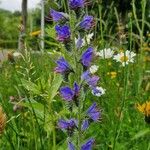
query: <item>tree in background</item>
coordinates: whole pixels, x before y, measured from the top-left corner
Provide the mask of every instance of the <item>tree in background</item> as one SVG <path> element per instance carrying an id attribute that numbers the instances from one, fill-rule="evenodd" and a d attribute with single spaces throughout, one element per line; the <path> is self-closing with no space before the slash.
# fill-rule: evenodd
<path id="1" fill-rule="evenodd" d="M 26 32 L 27 24 L 27 1 L 29 0 L 22 0 L 22 20 L 24 28 L 24 34 Z"/>
<path id="2" fill-rule="evenodd" d="M 25 43 L 24 39 L 25 41 L 25 36 L 27 28 L 27 0 L 22 0 L 22 18 L 21 18 L 19 27 L 20 33 L 18 43 L 18 49 L 19 51 L 24 49 L 25 45 L 24 41 Z"/>

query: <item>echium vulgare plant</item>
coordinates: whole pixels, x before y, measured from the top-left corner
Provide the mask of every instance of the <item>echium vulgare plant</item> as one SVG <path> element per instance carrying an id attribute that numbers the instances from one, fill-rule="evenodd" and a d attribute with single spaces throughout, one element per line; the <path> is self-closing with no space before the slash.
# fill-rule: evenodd
<path id="1" fill-rule="evenodd" d="M 93 16 L 87 15 L 84 12 L 84 7 L 88 2 L 84 0 L 68 0 L 68 6 L 69 10 L 68 14 L 51 9 L 50 10 L 50 15 L 56 24 L 55 28 L 57 37 L 57 40 L 63 44 L 66 51 L 56 62 L 56 66 L 54 70 L 57 73 L 61 74 L 63 77 L 65 85 L 61 87 L 59 91 L 61 96 L 63 100 L 69 107 L 68 111 L 70 112 L 69 118 L 63 117 L 58 120 L 58 127 L 63 130 L 67 134 L 68 138 L 68 150 L 92 150 L 93 145 L 95 141 L 94 137 L 89 137 L 85 142 L 84 140 L 83 133 L 87 131 L 91 123 L 100 121 L 101 117 L 101 112 L 98 108 L 96 101 L 87 108 L 86 109 L 88 103 L 85 98 L 87 91 L 91 91 L 94 96 L 100 96 L 104 93 L 103 89 L 98 87 L 97 85 L 100 78 L 96 75 L 94 75 L 98 68 L 94 65 L 92 65 L 95 58 L 96 58 L 96 54 L 92 45 L 89 44 L 89 41 L 83 48 L 83 40 L 86 36 L 86 34 L 91 32 L 95 25 L 95 20 Z"/>

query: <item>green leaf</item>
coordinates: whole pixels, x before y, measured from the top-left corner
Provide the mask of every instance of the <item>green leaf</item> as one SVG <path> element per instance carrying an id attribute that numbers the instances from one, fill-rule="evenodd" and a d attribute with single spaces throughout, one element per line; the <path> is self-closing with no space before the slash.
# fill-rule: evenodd
<path id="1" fill-rule="evenodd" d="M 49 95 L 50 100 L 54 100 L 53 99 L 56 95 L 59 88 L 63 80 L 61 76 L 57 74 L 54 74 L 54 77 L 51 83 L 50 89 L 49 92 L 50 92 Z"/>
<path id="2" fill-rule="evenodd" d="M 36 84 L 30 81 L 24 80 L 26 79 L 21 79 L 23 87 L 27 89 L 27 90 L 32 92 L 34 94 L 40 95 L 41 93 L 41 91 L 40 90 Z"/>
<path id="3" fill-rule="evenodd" d="M 145 135 L 150 133 L 150 129 L 148 128 L 145 129 L 140 131 L 136 134 L 134 136 L 131 140 L 134 140 L 139 138 L 145 136 Z"/>
<path id="4" fill-rule="evenodd" d="M 44 115 L 44 106 L 40 103 L 39 103 L 32 99 L 30 99 L 30 103 L 26 98 L 26 101 L 19 104 L 20 105 L 26 107 L 30 109 L 34 109 L 35 112 L 38 117 L 43 119 Z"/>
<path id="5" fill-rule="evenodd" d="M 56 9 L 56 10 L 59 9 L 59 5 L 55 2 L 53 1 L 55 0 L 48 0 L 49 3 L 51 8 Z"/>
<path id="6" fill-rule="evenodd" d="M 53 42 L 45 40 L 45 42 L 51 46 L 61 47 L 58 45 L 60 44 L 58 44 L 55 42 Z"/>
<path id="7" fill-rule="evenodd" d="M 54 26 L 53 27 L 49 26 L 45 29 L 45 30 L 49 37 L 54 38 L 52 39 L 56 39 L 56 34 Z"/>

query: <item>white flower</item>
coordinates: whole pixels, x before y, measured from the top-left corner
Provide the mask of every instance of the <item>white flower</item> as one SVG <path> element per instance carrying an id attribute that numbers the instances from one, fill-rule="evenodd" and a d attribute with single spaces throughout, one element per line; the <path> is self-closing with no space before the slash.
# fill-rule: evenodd
<path id="1" fill-rule="evenodd" d="M 114 52 L 111 48 L 106 48 L 102 50 L 101 51 L 96 53 L 96 56 L 99 56 L 105 59 L 111 58 L 113 56 Z"/>
<path id="2" fill-rule="evenodd" d="M 77 38 L 75 38 L 75 43 L 76 47 L 80 48 L 86 45 L 85 39 L 81 39 L 79 36 L 77 40 Z"/>
<path id="3" fill-rule="evenodd" d="M 21 53 L 19 52 L 14 52 L 13 55 L 13 57 L 17 58 L 21 56 Z"/>
<path id="4" fill-rule="evenodd" d="M 85 37 L 87 41 L 88 44 L 90 44 L 91 39 L 92 39 L 94 34 L 92 33 L 90 34 L 89 34 Z"/>
<path id="5" fill-rule="evenodd" d="M 89 69 L 90 73 L 92 74 L 96 73 L 99 67 L 100 66 L 94 65 L 92 65 Z"/>
<path id="6" fill-rule="evenodd" d="M 92 33 L 87 35 L 82 39 L 81 40 L 79 36 L 77 40 L 77 38 L 75 38 L 75 44 L 78 45 L 79 39 L 81 43 L 80 44 L 81 44 L 80 47 L 82 47 L 86 45 L 86 40 L 88 45 L 89 43 L 90 45 L 90 42 L 94 34 Z M 81 41 L 82 41 L 83 42 L 81 42 Z"/>
<path id="7" fill-rule="evenodd" d="M 106 89 L 104 89 L 101 87 L 95 87 L 97 88 L 93 88 L 92 93 L 94 95 L 98 97 L 103 96 L 101 95 L 105 94 Z"/>
<path id="8" fill-rule="evenodd" d="M 134 63 L 134 57 L 137 55 L 133 52 L 130 52 L 128 49 L 125 53 L 123 52 L 120 53 L 116 55 L 115 54 L 113 59 L 117 61 L 117 62 L 121 62 L 122 64 L 122 66 L 124 66 L 128 64 L 130 63 L 128 62 Z"/>

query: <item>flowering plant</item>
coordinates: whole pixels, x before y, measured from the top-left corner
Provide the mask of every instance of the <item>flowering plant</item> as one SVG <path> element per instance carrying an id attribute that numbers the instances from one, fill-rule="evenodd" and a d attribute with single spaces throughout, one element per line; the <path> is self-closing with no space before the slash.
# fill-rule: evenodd
<path id="1" fill-rule="evenodd" d="M 85 4 L 85 0 L 69 0 L 69 14 L 71 14 L 68 22 L 63 22 L 61 21 L 67 18 L 64 15 L 65 13 L 55 11 L 55 10 L 51 9 L 51 14 L 53 21 L 57 23 L 55 27 L 57 38 L 57 40 L 63 44 L 68 52 L 68 53 L 64 53 L 64 56 L 68 55 L 68 56 L 73 58 L 70 60 L 74 62 L 72 63 L 66 59 L 68 57 L 60 57 L 56 62 L 57 66 L 54 69 L 56 73 L 60 74 L 64 77 L 65 75 L 64 82 L 65 80 L 65 85 L 61 87 L 59 91 L 60 95 L 64 101 L 69 106 L 70 116 L 69 118 L 62 116 L 58 121 L 58 127 L 65 132 L 68 136 L 68 146 L 69 150 L 91 150 L 93 146 L 95 139 L 92 137 L 85 142 L 82 133 L 86 131 L 89 127 L 92 122 L 98 122 L 101 118 L 101 111 L 98 107 L 95 101 L 87 110 L 85 100 L 85 92 L 88 86 L 94 96 L 100 96 L 105 93 L 101 88 L 97 87 L 98 82 L 100 78 L 94 74 L 98 69 L 98 67 L 92 64 L 96 54 L 93 46 L 90 46 L 82 52 L 81 47 L 86 44 L 83 37 L 88 37 L 88 46 L 90 43 L 90 39 L 92 38 L 93 34 L 86 35 L 86 32 L 93 29 L 95 24 L 93 16 L 83 15 L 76 13 L 80 9 L 84 9 Z M 75 146 L 74 136 L 77 136 L 77 143 Z M 70 17 L 76 18 L 75 21 L 69 21 L 73 18 Z M 71 50 L 68 51 L 68 45 Z M 72 73 L 74 77 L 72 77 L 70 73 Z M 75 32 L 76 29 L 79 32 Z M 77 41 L 76 37 L 79 37 Z M 79 110 L 76 112 L 75 110 Z"/>

